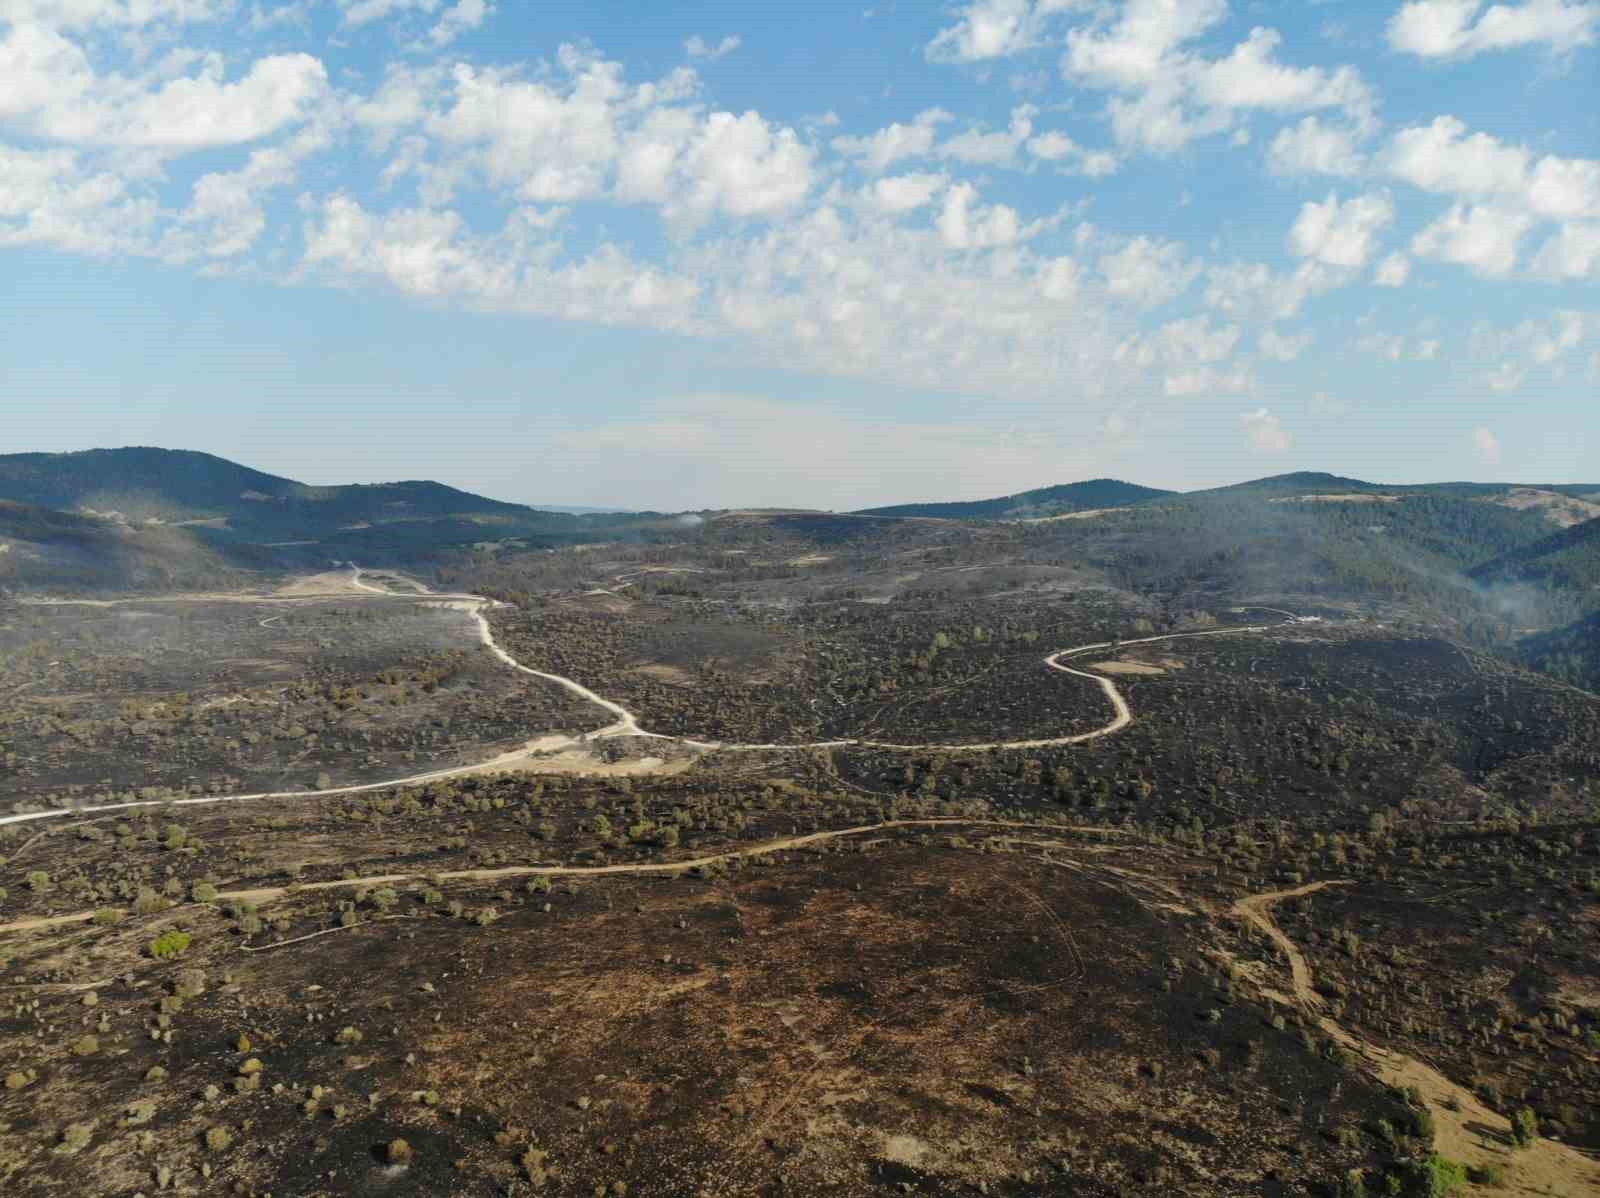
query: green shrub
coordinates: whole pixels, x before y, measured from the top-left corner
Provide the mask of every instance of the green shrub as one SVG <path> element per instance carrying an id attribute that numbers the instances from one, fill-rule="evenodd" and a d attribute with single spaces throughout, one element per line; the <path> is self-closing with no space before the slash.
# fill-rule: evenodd
<path id="1" fill-rule="evenodd" d="M 188 949 L 192 941 L 191 933 L 174 930 L 164 933 L 151 941 L 147 947 L 151 956 L 158 959 L 165 959 L 179 956 Z"/>
<path id="2" fill-rule="evenodd" d="M 1459 1193 L 1467 1185 L 1468 1179 L 1466 1167 L 1460 1163 L 1433 1153 L 1423 1165 L 1420 1192 L 1428 1198 L 1446 1198 Z"/>
<path id="3" fill-rule="evenodd" d="M 158 913 L 167 909 L 172 905 L 168 900 L 151 888 L 146 887 L 141 889 L 133 904 L 133 909 L 137 914 L 146 915 Z"/>
<path id="4" fill-rule="evenodd" d="M 1512 1120 L 1511 1133 L 1514 1144 L 1520 1148 L 1532 1145 L 1538 1138 L 1539 1132 L 1537 1115 L 1530 1107 L 1524 1107 L 1517 1111 Z"/>
<path id="5" fill-rule="evenodd" d="M 26 883 L 33 893 L 42 893 L 48 890 L 50 885 L 50 878 L 48 872 L 42 871 L 30 871 L 26 876 Z"/>

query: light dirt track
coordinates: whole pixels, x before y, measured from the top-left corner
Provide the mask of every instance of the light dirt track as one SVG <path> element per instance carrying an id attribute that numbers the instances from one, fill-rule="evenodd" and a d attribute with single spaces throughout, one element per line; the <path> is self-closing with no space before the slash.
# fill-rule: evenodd
<path id="1" fill-rule="evenodd" d="M 146 800 L 0 816 L 0 826 L 69 816 L 166 806 L 195 806 L 278 799 L 331 797 L 367 793 L 512 768 L 538 755 L 558 752 L 606 739 L 633 737 L 671 741 L 697 751 L 758 752 L 863 747 L 896 751 L 983 752 L 1000 749 L 1034 749 L 1086 743 L 1121 731 L 1135 721 L 1130 706 L 1112 678 L 1063 665 L 1064 659 L 1119 646 L 1140 645 L 1182 639 L 1265 632 L 1273 626 L 1256 625 L 1101 642 L 1056 651 L 1043 659 L 1045 667 L 1096 683 L 1113 709 L 1113 719 L 1102 727 L 1075 735 L 1014 741 L 914 744 L 847 738 L 816 742 L 740 744 L 699 740 L 642 729 L 635 714 L 572 679 L 525 666 L 498 644 L 485 612 L 501 604 L 479 595 L 433 592 L 418 582 L 416 594 L 399 594 L 362 581 L 363 569 L 351 562 L 349 579 L 339 576 L 322 595 L 297 587 L 275 596 L 250 596 L 248 601 L 301 603 L 319 598 L 346 598 L 373 595 L 384 599 L 418 601 L 447 606 L 467 613 L 477 625 L 480 641 L 503 665 L 560 686 L 616 717 L 612 724 L 581 736 L 547 735 L 482 763 L 444 768 L 390 780 L 321 789 L 199 796 L 174 800 Z M 54 605 L 81 603 L 98 607 L 143 600 L 36 600 L 31 602 Z M 162 596 L 160 602 L 180 602 L 183 596 Z M 220 596 L 199 594 L 188 598 L 210 600 Z"/>
<path id="2" fill-rule="evenodd" d="M 434 879 L 481 882 L 520 877 L 586 877 L 616 875 L 675 875 L 736 860 L 801 849 L 837 840 L 898 829 L 953 827 L 996 828 L 1107 836 L 1127 836 L 1126 829 L 1094 825 L 1061 825 L 949 817 L 895 820 L 780 838 L 717 853 L 672 861 L 595 866 L 516 866 L 471 870 L 384 874 L 275 887 L 218 892 L 217 903 L 232 901 L 264 904 L 294 894 L 340 889 L 390 886 Z M 41 930 L 90 921 L 96 912 L 90 910 L 55 916 L 38 917 L 0 925 L 0 935 Z"/>
<path id="3" fill-rule="evenodd" d="M 1510 1150 L 1510 1120 L 1485 1106 L 1471 1089 L 1458 1084 L 1424 1062 L 1360 1039 L 1321 1011 L 1324 1002 L 1316 992 L 1310 966 L 1294 942 L 1280 929 L 1270 911 L 1277 903 L 1350 882 L 1320 881 L 1290 889 L 1244 897 L 1231 906 L 1230 915 L 1266 934 L 1289 962 L 1294 1001 L 1316 1020 L 1323 1033 L 1370 1064 L 1381 1081 L 1390 1086 L 1419 1092 L 1435 1121 L 1435 1151 L 1474 1168 L 1490 1165 L 1500 1166 L 1506 1173 L 1506 1184 L 1497 1192 L 1528 1198 L 1572 1198 L 1600 1195 L 1600 1162 L 1575 1148 L 1543 1138 L 1518 1153 Z"/>

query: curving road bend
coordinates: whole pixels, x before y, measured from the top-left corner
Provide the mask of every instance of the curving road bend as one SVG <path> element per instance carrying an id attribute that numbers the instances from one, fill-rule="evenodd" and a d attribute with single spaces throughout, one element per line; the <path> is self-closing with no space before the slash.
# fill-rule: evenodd
<path id="1" fill-rule="evenodd" d="M 390 599 L 419 599 L 445 604 L 468 613 L 477 625 L 480 641 L 500 662 L 519 672 L 554 683 L 616 717 L 612 724 L 577 737 L 553 734 L 477 764 L 450 767 L 383 781 L 318 789 L 199 796 L 170 800 L 148 800 L 0 815 L 0 826 L 64 817 L 154 807 L 177 807 L 278 799 L 301 799 L 360 794 L 454 778 L 512 766 L 537 754 L 574 748 L 603 739 L 638 737 L 671 741 L 699 751 L 771 751 L 861 747 L 900 751 L 979 752 L 1001 749 L 1031 749 L 1064 746 L 1088 742 L 1117 733 L 1134 722 L 1132 710 L 1113 679 L 1065 665 L 1063 660 L 1111 648 L 1192 638 L 1265 632 L 1273 625 L 1256 625 L 1101 642 L 1058 650 L 1044 658 L 1045 667 L 1096 683 L 1114 710 L 1113 720 L 1088 732 L 1053 738 L 950 744 L 909 744 L 850 738 L 813 742 L 745 744 L 706 741 L 650 731 L 640 726 L 636 714 L 567 677 L 533 669 L 516 660 L 496 641 L 485 611 L 501 605 L 495 600 L 471 594 L 434 592 L 419 583 L 416 595 L 403 595 L 363 582 L 364 569 L 350 562 L 353 589 Z M 280 599 L 253 597 L 252 602 L 305 602 L 306 596 Z M 82 602 L 100 606 L 118 601 L 56 601 L 52 603 Z"/>

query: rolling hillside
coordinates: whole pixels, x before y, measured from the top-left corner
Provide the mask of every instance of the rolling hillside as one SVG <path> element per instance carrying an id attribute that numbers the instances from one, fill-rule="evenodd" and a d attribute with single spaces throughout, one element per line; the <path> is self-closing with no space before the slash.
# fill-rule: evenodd
<path id="1" fill-rule="evenodd" d="M 1009 496 L 979 501 L 914 503 L 864 509 L 854 514 L 899 517 L 931 517 L 951 519 L 1027 519 L 1092 510 L 1123 507 L 1172 494 L 1171 492 L 1112 479 L 1097 479 L 1036 489 Z"/>
<path id="2" fill-rule="evenodd" d="M 326 567 L 330 561 L 357 560 L 372 564 L 420 564 L 479 545 L 550 546 L 640 532 L 656 519 L 650 515 L 559 513 L 490 499 L 427 480 L 368 485 L 314 486 L 269 474 L 205 453 L 141 447 L 56 454 L 0 454 L 0 577 L 14 586 L 147 589 L 222 585 L 254 572 Z"/>

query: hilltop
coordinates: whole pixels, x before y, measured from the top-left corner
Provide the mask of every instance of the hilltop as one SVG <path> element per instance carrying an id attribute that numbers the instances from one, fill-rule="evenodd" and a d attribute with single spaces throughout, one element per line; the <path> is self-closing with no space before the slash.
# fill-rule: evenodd
<path id="1" fill-rule="evenodd" d="M 1003 497 L 974 501 L 910 503 L 863 509 L 854 514 L 899 517 L 931 517 L 951 519 L 1022 519 L 1099 509 L 1123 507 L 1168 495 L 1174 492 L 1106 478 L 1040 488 Z"/>

